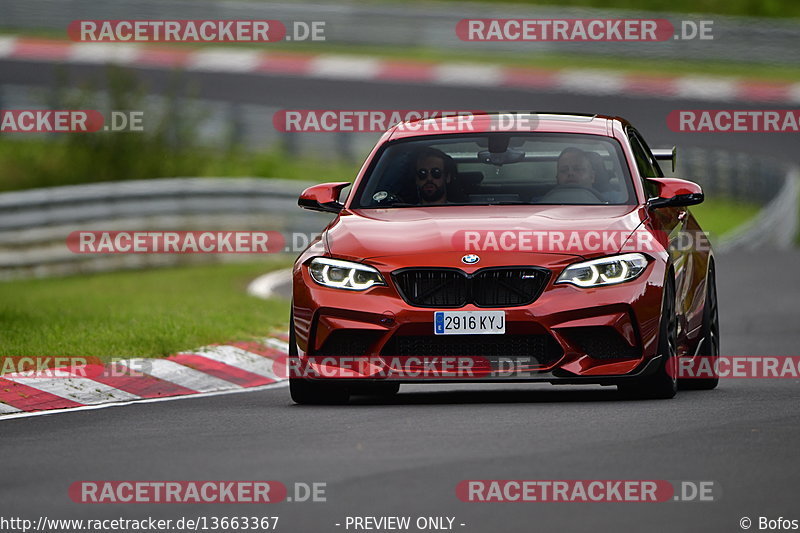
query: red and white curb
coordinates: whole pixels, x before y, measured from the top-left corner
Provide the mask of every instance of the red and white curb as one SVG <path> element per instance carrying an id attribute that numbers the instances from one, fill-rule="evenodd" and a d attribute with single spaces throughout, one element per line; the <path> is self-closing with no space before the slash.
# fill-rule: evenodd
<path id="1" fill-rule="evenodd" d="M 79 369 L 60 368 L 44 377 L 37 377 L 23 373 L 11 373 L 0 376 L 0 420 L 30 415 L 157 400 L 230 393 L 286 385 L 286 366 L 288 347 L 286 335 L 278 335 L 258 342 L 237 342 L 225 345 L 214 345 L 176 354 L 164 359 L 125 359 L 106 364 L 88 365 Z"/>
<path id="2" fill-rule="evenodd" d="M 0 37 L 0 58 L 35 61 L 99 64 L 111 63 L 138 67 L 172 69 L 178 68 L 195 71 L 283 75 L 326 79 L 423 83 L 483 87 L 499 87 L 559 91 L 567 93 L 642 96 L 723 101 L 736 100 L 793 104 L 800 103 L 800 83 L 771 82 L 739 78 L 694 76 L 668 76 L 628 73 L 596 69 L 557 69 L 553 70 L 466 63 L 438 63 L 326 54 L 311 54 L 234 49 L 221 47 L 194 49 L 138 43 L 80 43 L 62 40 L 18 37 Z"/>

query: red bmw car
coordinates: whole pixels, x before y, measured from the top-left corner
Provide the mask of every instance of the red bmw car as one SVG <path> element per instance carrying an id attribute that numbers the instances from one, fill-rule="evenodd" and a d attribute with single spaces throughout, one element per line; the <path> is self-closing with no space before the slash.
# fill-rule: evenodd
<path id="1" fill-rule="evenodd" d="M 680 380 L 675 370 L 682 360 L 718 356 L 719 342 L 714 256 L 705 236 L 687 207 L 704 201 L 701 188 L 693 182 L 663 177 L 658 160 L 674 160 L 675 150 L 651 152 L 641 135 L 624 118 L 570 114 L 488 114 L 420 120 L 396 125 L 382 136 L 347 194 L 348 183 L 327 183 L 306 189 L 299 198 L 300 207 L 337 214 L 318 239 L 303 252 L 294 264 L 290 338 L 290 389 L 293 400 L 301 404 L 346 402 L 352 394 L 389 395 L 398 392 L 401 383 L 518 382 L 615 385 L 632 398 L 672 398 L 679 387 L 712 389 L 719 378 Z"/>

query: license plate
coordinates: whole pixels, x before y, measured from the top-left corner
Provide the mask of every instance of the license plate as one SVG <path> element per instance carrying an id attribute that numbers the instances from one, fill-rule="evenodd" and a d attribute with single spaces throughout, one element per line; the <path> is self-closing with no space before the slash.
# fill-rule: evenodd
<path id="1" fill-rule="evenodd" d="M 434 313 L 434 334 L 439 335 L 468 334 L 505 334 L 505 311 L 438 311 Z"/>

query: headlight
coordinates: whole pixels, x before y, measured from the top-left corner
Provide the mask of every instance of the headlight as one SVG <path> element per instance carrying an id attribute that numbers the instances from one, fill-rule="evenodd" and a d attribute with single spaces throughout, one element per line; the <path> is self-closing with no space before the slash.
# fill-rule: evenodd
<path id="1" fill-rule="evenodd" d="M 354 262 L 318 257 L 313 259 L 309 265 L 309 273 L 314 281 L 324 286 L 343 289 L 362 291 L 376 285 L 386 285 L 378 270 L 370 266 Z"/>
<path id="2" fill-rule="evenodd" d="M 648 260 L 643 254 L 637 253 L 622 254 L 573 264 L 567 267 L 557 279 L 555 283 L 569 283 L 582 288 L 622 283 L 636 278 L 645 270 Z"/>

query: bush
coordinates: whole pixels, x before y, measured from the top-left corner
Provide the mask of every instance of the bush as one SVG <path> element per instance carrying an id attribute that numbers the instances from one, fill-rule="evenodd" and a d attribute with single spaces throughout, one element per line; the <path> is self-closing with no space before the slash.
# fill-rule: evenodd
<path id="1" fill-rule="evenodd" d="M 358 169 L 358 164 L 342 161 L 331 162 L 293 156 L 279 146 L 260 152 L 249 152 L 229 141 L 213 147 L 200 145 L 195 133 L 203 118 L 202 114 L 186 109 L 172 91 L 168 91 L 167 103 L 160 111 L 146 104 L 146 90 L 133 75 L 117 67 L 107 69 L 105 84 L 106 101 L 104 116 L 108 117 L 108 110 L 144 110 L 145 132 L 107 132 L 56 134 L 25 139 L 21 134 L 0 135 L 0 191 L 96 182 L 190 176 L 257 176 L 312 180 L 353 179 Z M 87 86 L 75 96 L 59 91 L 52 95 L 48 107 L 62 109 L 100 109 L 96 100 L 97 89 Z"/>

